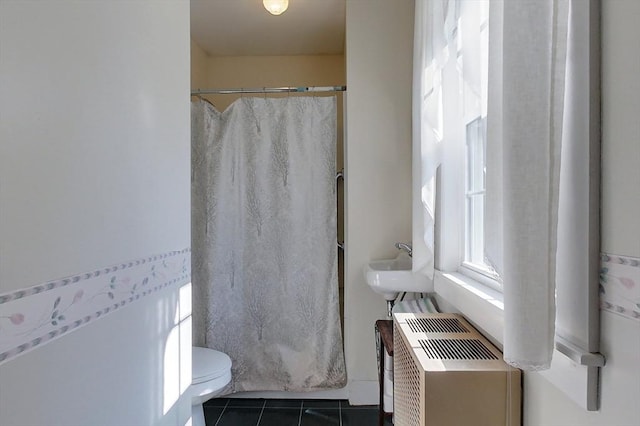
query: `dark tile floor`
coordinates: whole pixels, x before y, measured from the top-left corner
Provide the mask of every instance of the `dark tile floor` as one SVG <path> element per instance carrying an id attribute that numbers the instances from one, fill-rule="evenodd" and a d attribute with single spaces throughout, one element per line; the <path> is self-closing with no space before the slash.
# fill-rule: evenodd
<path id="1" fill-rule="evenodd" d="M 207 426 L 378 426 L 378 406 L 352 406 L 345 400 L 308 400 L 219 398 L 210 400 L 204 403 L 205 422 Z M 388 416 L 385 420 L 385 426 L 393 425 Z"/>

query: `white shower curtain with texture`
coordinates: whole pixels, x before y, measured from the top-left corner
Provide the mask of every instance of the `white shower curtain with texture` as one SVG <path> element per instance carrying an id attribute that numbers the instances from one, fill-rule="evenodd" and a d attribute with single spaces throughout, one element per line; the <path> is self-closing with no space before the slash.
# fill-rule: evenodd
<path id="1" fill-rule="evenodd" d="M 240 98 L 222 113 L 204 101 L 193 102 L 192 110 L 192 251 L 194 345 L 209 347 L 227 353 L 233 360 L 231 392 L 260 390 L 307 391 L 344 387 L 346 376 L 340 324 L 337 275 L 335 154 L 336 146 L 336 97 L 291 97 L 274 99 Z"/>

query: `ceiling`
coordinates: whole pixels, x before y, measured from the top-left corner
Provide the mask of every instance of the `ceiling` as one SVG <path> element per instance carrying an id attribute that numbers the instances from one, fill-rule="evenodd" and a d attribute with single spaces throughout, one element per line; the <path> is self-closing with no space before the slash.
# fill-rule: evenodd
<path id="1" fill-rule="evenodd" d="M 267 12 L 262 5 L 262 0 L 191 0 L 191 38 L 211 56 L 299 55 L 344 54 L 345 33 L 345 8 L 346 0 L 289 0 L 289 8 L 282 15 L 274 16 Z"/>

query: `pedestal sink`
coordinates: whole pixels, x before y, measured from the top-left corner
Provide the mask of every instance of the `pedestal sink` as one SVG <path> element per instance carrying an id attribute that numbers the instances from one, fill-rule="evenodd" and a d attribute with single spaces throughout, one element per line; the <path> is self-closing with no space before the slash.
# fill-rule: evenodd
<path id="1" fill-rule="evenodd" d="M 424 276 L 420 277 L 419 275 L 412 272 L 412 259 L 408 254 L 401 252 L 396 258 L 392 259 L 379 260 L 369 262 L 364 268 L 364 273 L 367 283 L 371 288 L 375 292 L 382 295 L 387 301 L 394 300 L 400 292 L 427 292 L 427 284 Z"/>

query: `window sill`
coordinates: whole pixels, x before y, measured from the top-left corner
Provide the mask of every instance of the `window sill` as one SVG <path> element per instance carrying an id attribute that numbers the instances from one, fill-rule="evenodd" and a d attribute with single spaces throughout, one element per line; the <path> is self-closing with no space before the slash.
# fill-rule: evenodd
<path id="1" fill-rule="evenodd" d="M 503 344 L 504 310 L 503 298 L 501 293 L 469 277 L 459 273 L 447 273 L 436 271 L 434 282 L 434 289 L 438 298 L 462 314 L 490 340 L 502 350 Z M 580 365 L 556 348 L 554 352 L 551 369 L 538 373 L 543 377 L 561 390 L 570 398 L 580 406 L 589 411 L 596 411 L 598 407 L 598 366 Z M 579 349 L 574 349 L 570 352 L 579 353 Z M 594 354 L 588 354 L 590 360 Z"/>
<path id="2" fill-rule="evenodd" d="M 501 293 L 465 275 L 456 272 L 448 273 L 436 271 L 434 283 L 434 289 L 437 295 L 461 313 L 488 338 L 499 347 L 502 348 L 503 338 L 503 299 Z"/>

